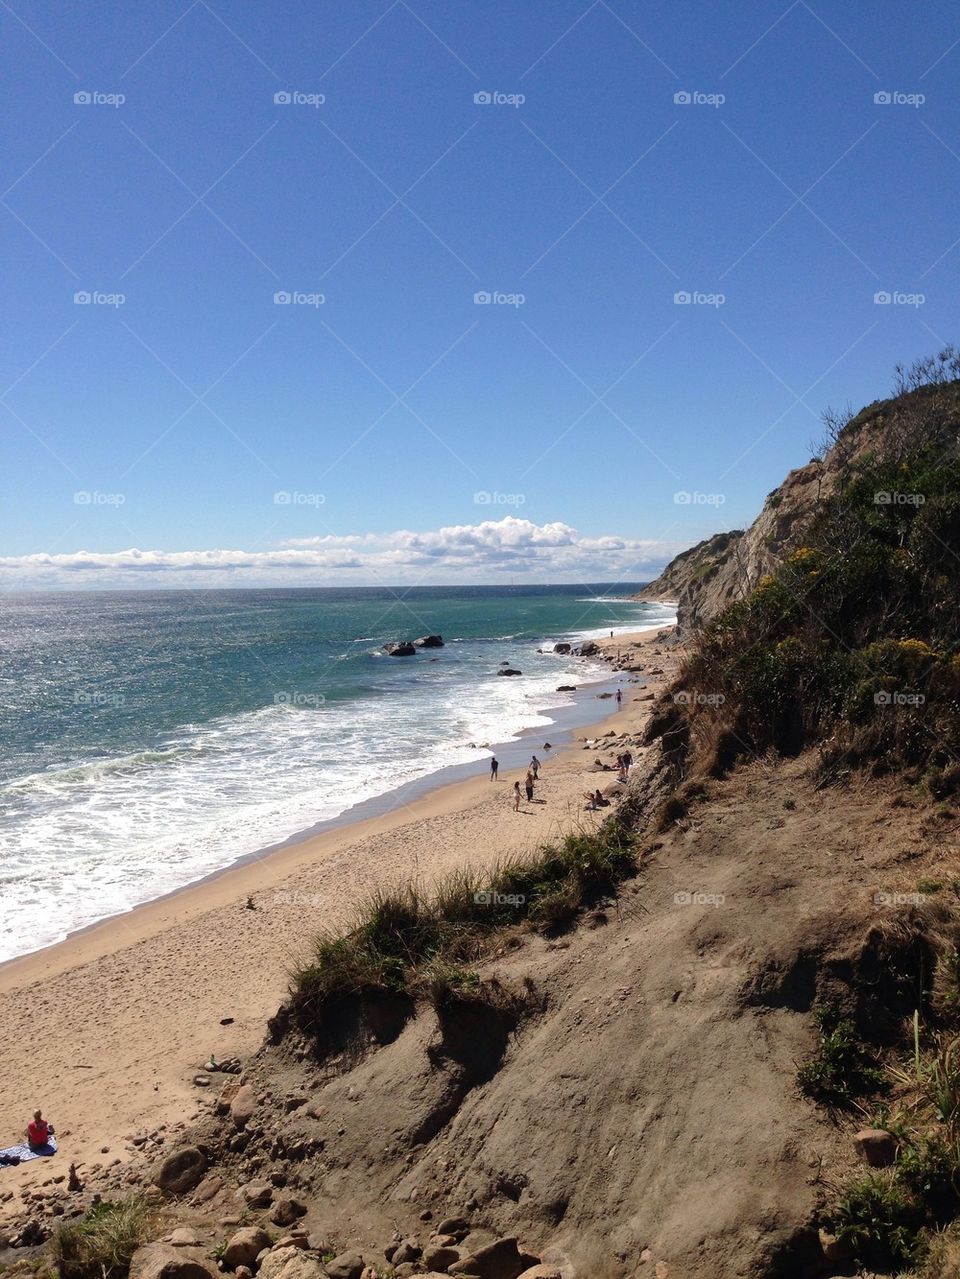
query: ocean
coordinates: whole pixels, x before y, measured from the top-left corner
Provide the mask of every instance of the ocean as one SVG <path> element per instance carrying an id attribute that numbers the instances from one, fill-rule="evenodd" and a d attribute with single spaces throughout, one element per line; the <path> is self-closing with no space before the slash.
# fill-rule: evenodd
<path id="1" fill-rule="evenodd" d="M 163 895 L 440 770 L 471 764 L 485 771 L 490 751 L 535 728 L 597 721 L 596 701 L 555 691 L 557 686 L 604 678 L 606 666 L 551 652 L 554 642 L 664 625 L 674 619 L 669 608 L 624 599 L 636 586 L 586 586 L 241 590 L 0 595 L 0 960 L 41 948 L 80 928 Z M 415 658 L 388 658 L 381 644 L 441 632 L 446 647 L 419 651 Z M 521 678 L 496 675 L 503 662 L 523 671 Z"/>

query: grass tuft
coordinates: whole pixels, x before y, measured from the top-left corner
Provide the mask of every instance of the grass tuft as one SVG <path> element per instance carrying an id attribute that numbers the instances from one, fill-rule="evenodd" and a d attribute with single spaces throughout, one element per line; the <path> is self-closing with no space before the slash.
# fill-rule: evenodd
<path id="1" fill-rule="evenodd" d="M 79 1220 L 60 1225 L 52 1237 L 52 1253 L 60 1279 L 126 1279 L 131 1259 L 138 1248 L 154 1237 L 157 1218 L 154 1209 L 142 1195 L 115 1202 L 102 1202 L 94 1206 Z"/>

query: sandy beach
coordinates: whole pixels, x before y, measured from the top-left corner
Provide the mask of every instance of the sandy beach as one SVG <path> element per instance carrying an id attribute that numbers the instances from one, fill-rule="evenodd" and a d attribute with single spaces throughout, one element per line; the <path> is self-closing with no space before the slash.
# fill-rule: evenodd
<path id="1" fill-rule="evenodd" d="M 379 885 L 412 879 L 428 884 L 456 866 L 491 864 L 501 857 L 524 852 L 578 824 L 593 824 L 603 816 L 584 811 L 584 792 L 612 779 L 596 772 L 595 758 L 611 762 L 616 751 L 583 745 L 604 733 L 638 733 L 650 712 L 650 695 L 671 672 L 677 659 L 670 649 L 658 652 L 655 634 L 639 633 L 602 641 L 615 654 L 636 646 L 645 673 L 623 676 L 623 705 L 561 750 L 538 751 L 543 767 L 534 802 L 514 814 L 510 796 L 520 770 L 502 770 L 498 783 L 489 782 L 487 758 L 478 761 L 477 778 L 442 786 L 381 815 L 350 823 L 245 863 L 204 882 L 78 933 L 59 944 L 0 966 L 0 1031 L 5 1045 L 0 1083 L 0 1138 L 16 1141 L 37 1105 L 58 1128 L 63 1156 L 55 1167 L 43 1160 L 5 1172 L 0 1198 L 9 1207 L 19 1188 L 65 1171 L 68 1161 L 89 1168 L 127 1159 L 136 1134 L 176 1129 L 199 1113 L 203 1090 L 192 1082 L 209 1056 L 248 1055 L 262 1043 L 266 1021 L 283 999 L 291 963 L 318 930 L 347 923 L 358 901 Z M 613 701 L 597 701 L 598 721 Z"/>

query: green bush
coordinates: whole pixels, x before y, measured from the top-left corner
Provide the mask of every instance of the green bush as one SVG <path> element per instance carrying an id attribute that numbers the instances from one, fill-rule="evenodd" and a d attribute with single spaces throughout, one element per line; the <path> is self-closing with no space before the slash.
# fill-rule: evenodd
<path id="1" fill-rule="evenodd" d="M 813 1013 L 819 1032 L 819 1042 L 816 1056 L 798 1070 L 797 1077 L 802 1093 L 814 1100 L 831 1107 L 850 1108 L 856 1098 L 877 1092 L 883 1084 L 884 1077 L 869 1049 L 858 1039 L 853 1023 L 840 1017 L 833 1008 L 820 1008 Z"/>
<path id="2" fill-rule="evenodd" d="M 52 1237 L 52 1253 L 61 1279 L 125 1279 L 133 1253 L 153 1237 L 156 1220 L 154 1211 L 144 1197 L 134 1196 L 120 1202 L 100 1202 L 77 1221 L 61 1224 Z"/>
<path id="3" fill-rule="evenodd" d="M 849 1246 L 855 1259 L 863 1265 L 899 1269 L 914 1263 L 922 1253 L 922 1243 L 919 1233 L 922 1223 L 922 1216 L 908 1194 L 891 1176 L 879 1173 L 870 1175 L 849 1185 L 840 1196 L 831 1215 L 831 1224 L 838 1238 Z"/>
<path id="4" fill-rule="evenodd" d="M 610 894 L 636 868 L 631 837 L 619 822 L 611 819 L 595 832 L 576 832 L 528 857 L 501 862 L 488 873 L 460 869 L 440 881 L 431 893 L 413 885 L 378 892 L 359 911 L 353 926 L 344 932 L 318 936 L 308 960 L 294 971 L 290 982 L 293 1007 L 310 1024 L 317 1024 L 325 1008 L 342 999 L 398 995 L 417 996 L 426 985 L 442 980 L 445 985 L 467 984 L 474 979 L 466 971 L 457 976 L 455 967 L 477 960 L 489 949 L 492 938 L 523 925 L 549 933 L 567 926 L 583 909 Z"/>

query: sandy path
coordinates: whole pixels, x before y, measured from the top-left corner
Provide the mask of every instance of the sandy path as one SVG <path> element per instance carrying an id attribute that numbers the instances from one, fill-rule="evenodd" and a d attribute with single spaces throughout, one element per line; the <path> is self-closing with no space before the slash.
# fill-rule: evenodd
<path id="1" fill-rule="evenodd" d="M 598 750 L 584 751 L 580 744 L 546 754 L 536 802 L 515 815 L 509 798 L 517 771 L 502 772 L 497 785 L 485 777 L 445 786 L 392 812 L 331 831 L 80 933 L 58 945 L 0 967 L 0 1134 L 13 1140 L 38 1104 L 58 1127 L 64 1153 L 78 1163 L 109 1162 L 128 1154 L 127 1139 L 137 1132 L 189 1121 L 197 1112 L 197 1089 L 191 1081 L 210 1053 L 247 1055 L 262 1043 L 266 1019 L 283 999 L 290 963 L 318 929 L 346 922 L 358 901 L 378 885 L 413 878 L 427 883 L 458 865 L 484 866 L 508 854 L 524 852 L 574 825 L 598 820 L 583 810 L 582 793 L 599 779 L 591 771 Z M 624 706 L 596 731 L 632 732 L 645 720 L 650 701 L 632 700 L 657 686 L 658 677 L 648 677 L 647 688 L 625 683 Z M 3 1172 L 0 1197 L 63 1169 L 40 1161 Z M 672 667 L 672 658 L 656 658 L 647 665 Z M 624 650 L 631 640 L 621 636 L 610 647 Z"/>

